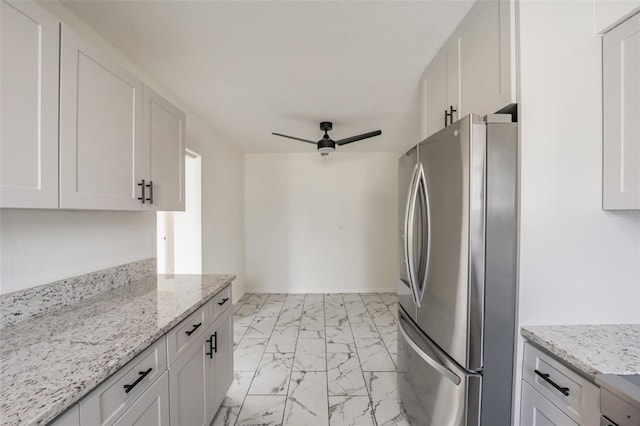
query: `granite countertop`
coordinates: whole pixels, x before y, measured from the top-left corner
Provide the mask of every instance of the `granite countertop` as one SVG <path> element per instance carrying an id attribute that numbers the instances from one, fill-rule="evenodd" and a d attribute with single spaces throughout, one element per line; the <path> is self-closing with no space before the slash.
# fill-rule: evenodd
<path id="1" fill-rule="evenodd" d="M 564 362 L 593 380 L 600 374 L 640 374 L 640 324 L 621 324 L 619 325 L 565 325 L 543 326 L 528 326 L 522 327 L 521 332 L 524 337 L 551 353 Z"/>
<path id="2" fill-rule="evenodd" d="M 71 305 L 47 313 L 41 316 L 0 329 L 0 424 L 43 424 L 52 420 L 150 345 L 233 281 L 235 275 L 153 275 L 99 294 Z"/>

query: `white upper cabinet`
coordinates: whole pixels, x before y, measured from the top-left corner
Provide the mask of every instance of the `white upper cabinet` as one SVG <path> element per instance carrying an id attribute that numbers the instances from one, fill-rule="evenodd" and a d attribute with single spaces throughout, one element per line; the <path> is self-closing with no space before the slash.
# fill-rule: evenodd
<path id="1" fill-rule="evenodd" d="M 515 102 L 515 36 L 512 31 L 512 10 L 513 4 L 507 0 L 478 1 L 460 26 L 457 38 L 459 53 L 459 76 L 460 104 L 458 109 L 459 118 L 471 113 L 485 114 L 494 113 L 508 105 Z"/>
<path id="2" fill-rule="evenodd" d="M 603 42 L 603 209 L 640 209 L 640 33 L 640 14 L 637 14 L 604 35 Z"/>
<path id="3" fill-rule="evenodd" d="M 452 108 L 457 110 L 459 103 L 458 80 L 456 76 L 458 68 L 458 54 L 457 43 L 449 43 L 436 56 L 424 72 L 421 85 L 422 95 L 422 130 L 421 135 L 423 139 L 444 127 L 449 123 L 456 120 L 458 116 L 457 112 L 453 112 Z M 453 113 L 452 119 L 445 113 Z"/>
<path id="4" fill-rule="evenodd" d="M 640 0 L 593 0 L 594 12 L 594 32 L 601 34 L 606 32 L 640 10 Z"/>
<path id="5" fill-rule="evenodd" d="M 142 143 L 142 100 L 143 84 L 101 50 L 86 41 L 67 26 L 62 24 L 60 78 L 60 207 L 74 209 L 138 210 L 142 209 L 140 184 L 143 178 Z"/>
<path id="6" fill-rule="evenodd" d="M 32 2 L 9 2 L 1 0 L 0 61 L 2 68 L 0 75 L 0 106 L 1 116 L 0 129 L 0 207 L 41 208 L 58 208 L 58 81 L 59 59 L 59 20 Z"/>
<path id="7" fill-rule="evenodd" d="M 424 72 L 421 83 L 422 97 L 422 138 L 427 137 L 445 126 L 470 113 L 483 115 L 496 112 L 516 102 L 515 77 L 515 36 L 513 28 L 515 20 L 512 0 L 487 0 L 476 3 Z"/>
<path id="8" fill-rule="evenodd" d="M 185 211 L 184 187 L 185 183 L 185 114 L 145 85 L 144 92 L 144 122 L 143 135 L 145 160 L 145 204 L 159 211 Z"/>

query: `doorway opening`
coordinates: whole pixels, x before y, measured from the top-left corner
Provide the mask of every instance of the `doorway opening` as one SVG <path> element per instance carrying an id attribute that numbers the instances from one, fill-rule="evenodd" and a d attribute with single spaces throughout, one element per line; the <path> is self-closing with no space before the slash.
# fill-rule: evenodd
<path id="1" fill-rule="evenodd" d="M 201 274 L 202 268 L 201 215 L 201 155 L 187 149 L 185 156 L 185 212 L 157 212 L 157 258 L 158 274 Z"/>

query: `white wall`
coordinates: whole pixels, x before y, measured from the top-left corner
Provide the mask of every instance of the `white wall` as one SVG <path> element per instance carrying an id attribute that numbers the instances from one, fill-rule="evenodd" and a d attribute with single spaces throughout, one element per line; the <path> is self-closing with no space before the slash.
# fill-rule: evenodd
<path id="1" fill-rule="evenodd" d="M 2 210 L 0 240 L 2 267 L 0 291 L 6 292 L 41 284 L 95 270 L 149 257 L 154 257 L 156 253 L 155 213 L 124 212 L 20 211 Z M 57 1 L 42 1 L 41 4 L 84 36 L 100 46 L 112 55 L 131 72 L 184 111 L 187 116 L 187 146 L 202 155 L 202 189 L 203 251 L 202 268 L 204 273 L 233 273 L 239 275 L 234 284 L 234 298 L 239 298 L 244 292 L 243 276 L 244 262 L 244 234 L 243 225 L 244 209 L 243 186 L 244 168 L 243 153 L 176 97 L 167 91 L 147 73 L 105 41 L 74 14 Z M 28 246 L 22 234 L 31 235 Z M 38 234 L 30 234 L 30 229 L 38 229 Z"/>
<path id="2" fill-rule="evenodd" d="M 640 322 L 640 215 L 636 213 L 614 213 L 601 210 L 602 160 L 602 77 L 601 38 L 593 35 L 593 7 L 591 1 L 541 2 L 519 1 L 520 60 L 518 81 L 521 155 L 521 206 L 519 296 L 519 325 L 614 323 Z M 523 341 L 519 340 L 517 369 L 521 369 Z M 518 376 L 517 393 L 520 389 Z"/>
<path id="3" fill-rule="evenodd" d="M 174 241 L 175 245 L 174 252 L 174 271 L 178 274 L 200 274 L 202 270 L 202 232 L 201 219 L 202 213 L 201 192 L 202 188 L 201 169 L 201 157 L 186 156 L 185 167 L 185 212 L 173 212 Z"/>
<path id="4" fill-rule="evenodd" d="M 0 260 L 1 266 L 0 293 L 6 293 L 126 263 L 156 256 L 155 221 L 153 212 L 107 212 L 4 209 L 0 211 Z"/>
<path id="5" fill-rule="evenodd" d="M 246 283 L 248 291 L 263 292 L 329 292 L 396 291 L 397 271 L 397 154 L 385 153 L 338 153 L 323 157 L 316 153 L 303 154 L 247 154 L 245 158 L 245 175 Z"/>

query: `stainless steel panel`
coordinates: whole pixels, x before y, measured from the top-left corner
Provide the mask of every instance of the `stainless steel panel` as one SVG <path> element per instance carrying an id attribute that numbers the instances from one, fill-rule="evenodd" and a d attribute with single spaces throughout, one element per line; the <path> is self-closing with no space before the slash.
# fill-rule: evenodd
<path id="1" fill-rule="evenodd" d="M 517 221 L 517 123 L 487 123 L 486 212 L 484 311 L 483 360 L 483 382 L 482 425 L 508 424 L 511 417 L 511 408 L 514 368 L 515 339 L 517 334 L 515 323 L 516 307 Z M 476 347 L 472 341 L 471 348 Z"/>
<path id="2" fill-rule="evenodd" d="M 405 310 L 411 318 L 416 319 L 416 307 L 409 277 L 407 263 L 407 254 L 405 250 L 406 244 L 406 234 L 407 206 L 412 190 L 412 185 L 413 175 L 417 161 L 417 145 L 399 158 L 398 193 L 399 197 L 398 210 L 398 234 L 399 240 L 398 244 L 399 252 L 399 270 L 400 274 L 398 284 L 398 297 L 399 303 Z"/>
<path id="3" fill-rule="evenodd" d="M 470 225 L 477 226 L 482 220 L 470 218 L 470 212 L 476 215 L 485 208 L 481 197 L 484 183 L 483 175 L 477 176 L 471 175 L 484 169 L 476 163 L 481 161 L 484 143 L 483 132 L 475 131 L 471 116 L 467 116 L 430 137 L 419 145 L 419 161 L 423 164 L 428 198 L 430 239 L 429 268 L 421 306 L 418 310 L 417 324 L 436 344 L 464 368 L 470 370 L 481 369 L 481 361 L 477 356 L 481 351 L 470 352 L 470 342 L 481 342 L 481 324 L 476 324 L 483 314 L 472 309 L 481 308 L 482 304 L 477 301 L 470 302 L 470 297 L 478 297 L 482 294 L 481 285 L 481 259 L 470 258 L 470 249 L 481 247 L 482 243 L 476 241 L 470 246 L 470 236 L 483 235 L 484 230 L 471 229 Z M 477 138 L 471 139 L 472 131 Z M 472 331 L 477 334 L 470 337 Z"/>
<path id="4" fill-rule="evenodd" d="M 478 425 L 480 420 L 480 403 L 482 376 L 466 372 L 450 359 L 421 333 L 417 328 L 401 311 L 399 324 L 398 349 L 398 388 L 400 397 L 410 423 L 415 426 L 465 426 Z"/>

